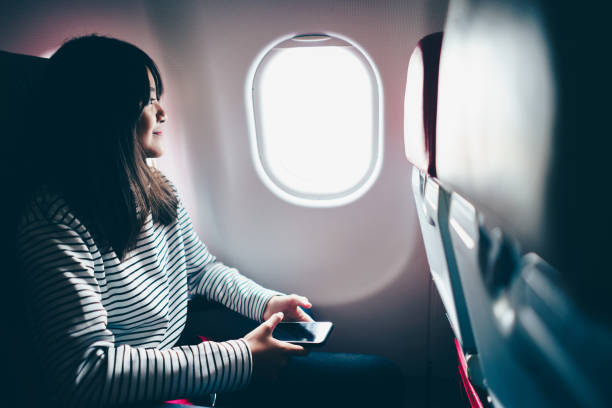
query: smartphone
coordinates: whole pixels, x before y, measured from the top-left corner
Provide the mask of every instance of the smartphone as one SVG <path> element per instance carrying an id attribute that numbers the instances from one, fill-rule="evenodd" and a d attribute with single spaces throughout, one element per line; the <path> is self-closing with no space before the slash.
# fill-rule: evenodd
<path id="1" fill-rule="evenodd" d="M 279 340 L 291 343 L 307 346 L 320 346 L 324 344 L 333 328 L 333 322 L 281 322 L 276 327 L 273 333 L 273 337 Z"/>

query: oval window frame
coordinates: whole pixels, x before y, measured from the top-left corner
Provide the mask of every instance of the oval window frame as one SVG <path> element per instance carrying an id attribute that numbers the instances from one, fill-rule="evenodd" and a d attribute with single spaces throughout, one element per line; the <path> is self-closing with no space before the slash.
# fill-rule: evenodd
<path id="1" fill-rule="evenodd" d="M 249 126 L 249 135 L 252 159 L 258 175 L 262 181 L 277 197 L 296 205 L 308 207 L 335 207 L 351 203 L 364 195 L 371 187 L 378 177 L 383 163 L 384 135 L 384 97 L 381 79 L 375 64 L 363 48 L 353 41 L 341 35 L 334 33 L 317 33 L 313 34 L 293 34 L 282 37 L 272 42 L 260 52 L 251 65 L 245 84 L 245 96 Z M 358 182 L 351 187 L 336 193 L 309 193 L 296 190 L 280 181 L 271 170 L 264 153 L 265 140 L 258 117 L 262 113 L 255 101 L 255 89 L 261 76 L 257 75 L 265 64 L 266 58 L 270 58 L 274 49 L 293 47 L 312 47 L 321 46 L 323 42 L 325 46 L 336 45 L 350 47 L 351 52 L 360 60 L 366 69 L 371 81 L 373 95 L 372 132 L 372 150 L 371 159 L 367 169 Z"/>

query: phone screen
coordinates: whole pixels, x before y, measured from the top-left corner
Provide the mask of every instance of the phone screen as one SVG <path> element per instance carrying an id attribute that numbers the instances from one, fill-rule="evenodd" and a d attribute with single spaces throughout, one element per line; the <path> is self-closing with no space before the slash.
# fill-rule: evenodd
<path id="1" fill-rule="evenodd" d="M 273 333 L 273 337 L 279 340 L 293 343 L 304 344 L 322 344 L 327 338 L 333 326 L 332 322 L 281 322 L 276 327 Z"/>

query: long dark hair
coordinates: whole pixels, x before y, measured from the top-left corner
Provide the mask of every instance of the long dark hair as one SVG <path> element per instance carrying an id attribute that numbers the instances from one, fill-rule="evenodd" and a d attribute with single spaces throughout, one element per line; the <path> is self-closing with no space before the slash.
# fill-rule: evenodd
<path id="1" fill-rule="evenodd" d="M 67 200 L 72 210 L 94 235 L 99 245 L 109 245 L 123 261 L 127 252 L 135 246 L 139 233 L 150 213 L 154 221 L 167 225 L 176 219 L 177 199 L 165 178 L 146 163 L 146 155 L 136 135 L 136 124 L 151 95 L 147 69 L 153 74 L 158 98 L 164 90 L 158 68 L 151 58 L 139 48 L 122 40 L 93 35 L 68 40 L 50 59 L 40 95 L 43 109 L 39 138 L 44 140 L 41 160 L 44 164 L 45 181 Z"/>

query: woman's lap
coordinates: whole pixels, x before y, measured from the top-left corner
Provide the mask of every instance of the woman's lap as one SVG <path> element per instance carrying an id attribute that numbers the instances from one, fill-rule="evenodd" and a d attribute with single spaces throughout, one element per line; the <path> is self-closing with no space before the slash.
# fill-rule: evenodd
<path id="1" fill-rule="evenodd" d="M 218 394 L 216 406 L 222 408 L 230 407 L 235 408 L 314 407 L 318 408 L 333 407 L 401 407 L 405 383 L 399 368 L 389 360 L 378 356 L 359 354 L 319 352 L 311 352 L 307 357 L 292 357 L 276 383 L 253 383 L 244 390 L 236 393 Z M 199 328 L 205 327 L 210 328 L 204 334 L 218 341 L 241 337 L 258 325 L 236 313 L 214 305 L 205 305 L 199 304 L 197 313 L 191 313 L 193 329 L 184 334 L 186 339 L 195 338 L 195 334 L 200 334 Z"/>
<path id="2" fill-rule="evenodd" d="M 377 356 L 358 354 L 314 352 L 305 357 L 292 357 L 277 382 L 267 383 L 254 383 L 242 391 L 236 393 L 218 394 L 217 407 L 319 407 L 366 407 L 379 406 L 392 407 L 401 406 L 402 401 L 403 383 L 402 374 L 395 364 L 388 360 Z"/>

